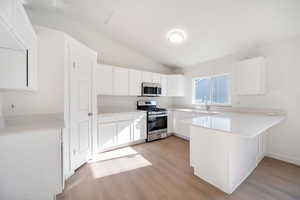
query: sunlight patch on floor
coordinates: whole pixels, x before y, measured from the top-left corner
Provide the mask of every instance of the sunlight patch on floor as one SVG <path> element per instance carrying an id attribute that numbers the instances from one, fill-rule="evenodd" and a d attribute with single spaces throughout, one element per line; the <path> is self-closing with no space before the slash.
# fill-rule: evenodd
<path id="1" fill-rule="evenodd" d="M 102 153 L 98 155 L 93 159 L 91 163 L 92 163 L 89 167 L 92 173 L 93 178 L 95 178 L 95 179 L 117 174 L 144 167 L 151 166 L 152 164 L 140 154 L 130 147 L 125 147 L 127 148 L 118 149 L 113 151 Z"/>

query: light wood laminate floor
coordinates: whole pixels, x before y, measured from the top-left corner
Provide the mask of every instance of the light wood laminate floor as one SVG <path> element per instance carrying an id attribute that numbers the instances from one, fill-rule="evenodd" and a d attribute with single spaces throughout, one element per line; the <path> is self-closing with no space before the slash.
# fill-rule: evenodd
<path id="1" fill-rule="evenodd" d="M 166 139 L 125 148 L 104 154 L 100 154 L 98 158 L 82 167 L 67 181 L 64 193 L 58 195 L 58 200 L 219 200 L 223 199 L 236 200 L 300 200 L 300 167 L 290 164 L 269 158 L 265 158 L 256 169 L 236 191 L 232 195 L 227 195 L 199 178 L 193 175 L 193 169 L 189 167 L 189 142 L 173 136 L 172 136 Z"/>

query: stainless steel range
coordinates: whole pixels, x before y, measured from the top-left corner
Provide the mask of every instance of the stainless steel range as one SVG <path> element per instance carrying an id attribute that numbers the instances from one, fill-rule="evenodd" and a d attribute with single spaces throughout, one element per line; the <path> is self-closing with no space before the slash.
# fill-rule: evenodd
<path id="1" fill-rule="evenodd" d="M 147 111 L 147 141 L 151 141 L 159 139 L 166 138 L 167 136 L 167 125 L 168 117 L 167 110 L 162 108 L 157 108 L 157 102 L 155 101 L 149 101 L 141 100 L 137 102 L 137 109 L 139 110 L 143 110 Z"/>

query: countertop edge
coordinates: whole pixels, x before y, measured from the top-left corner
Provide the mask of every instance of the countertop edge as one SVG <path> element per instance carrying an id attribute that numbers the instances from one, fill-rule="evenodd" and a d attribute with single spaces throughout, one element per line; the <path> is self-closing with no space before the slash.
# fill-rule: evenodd
<path id="1" fill-rule="evenodd" d="M 53 113 L 49 114 L 38 114 L 30 115 L 12 116 L 4 117 L 2 120 L 3 127 L 1 128 L 0 129 L 0 136 L 5 136 L 15 134 L 31 133 L 36 132 L 50 130 L 61 129 L 65 128 L 65 124 L 63 114 L 61 113 Z"/>
<path id="2" fill-rule="evenodd" d="M 280 117 L 279 119 L 262 129 L 251 135 L 244 135 L 237 133 L 224 130 L 220 129 L 213 128 L 202 126 L 198 124 L 191 123 L 192 126 L 200 128 L 212 130 L 224 133 L 230 134 L 232 136 L 246 138 L 253 138 L 265 132 L 269 129 L 279 124 L 285 120 L 286 118 L 286 116 L 277 116 Z"/>

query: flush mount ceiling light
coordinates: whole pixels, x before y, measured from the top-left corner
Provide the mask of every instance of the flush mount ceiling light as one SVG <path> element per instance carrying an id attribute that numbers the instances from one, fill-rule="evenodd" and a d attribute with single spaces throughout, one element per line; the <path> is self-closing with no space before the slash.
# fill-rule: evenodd
<path id="1" fill-rule="evenodd" d="M 168 41 L 174 44 L 179 44 L 183 42 L 186 38 L 186 35 L 184 31 L 179 29 L 172 29 L 174 30 L 170 30 L 167 34 L 167 37 Z"/>

